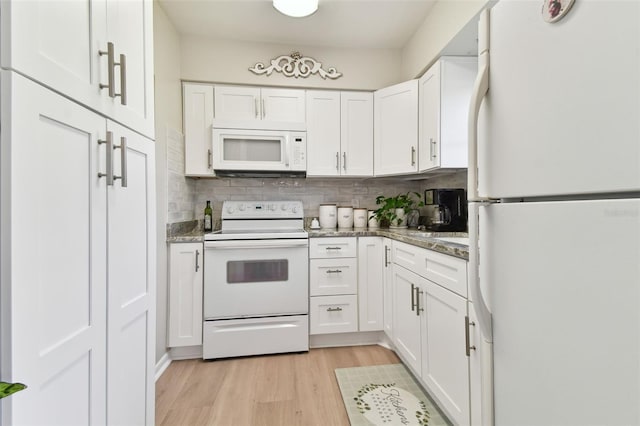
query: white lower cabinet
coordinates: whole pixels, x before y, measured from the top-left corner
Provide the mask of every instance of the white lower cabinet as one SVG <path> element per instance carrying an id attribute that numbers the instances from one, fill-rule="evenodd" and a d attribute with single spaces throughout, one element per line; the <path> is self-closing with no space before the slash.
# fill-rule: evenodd
<path id="1" fill-rule="evenodd" d="M 424 283 L 425 279 L 399 265 L 395 265 L 393 273 L 393 342 L 397 351 L 405 362 L 416 375 L 420 378 L 422 371 L 421 320 L 419 310 L 416 305 L 416 294 Z"/>
<path id="2" fill-rule="evenodd" d="M 174 243 L 169 246 L 169 277 L 168 342 L 168 347 L 194 346 L 202 344 L 203 306 L 203 243 Z"/>
<path id="3" fill-rule="evenodd" d="M 418 295 L 420 304 L 422 320 L 421 334 L 422 350 L 422 377 L 426 385 L 439 402 L 441 407 L 449 414 L 454 422 L 458 424 L 467 424 L 469 420 L 469 359 L 466 355 L 465 326 L 465 318 L 467 311 L 467 303 L 466 299 L 426 279 Z"/>
<path id="4" fill-rule="evenodd" d="M 382 237 L 330 237 L 326 238 L 312 238 L 309 243 L 310 259 L 310 311 L 309 318 L 311 335 L 365 331 L 381 331 L 383 327 L 383 290 L 383 260 L 384 250 Z"/>
<path id="5" fill-rule="evenodd" d="M 352 332 L 358 331 L 358 279 L 357 238 L 353 237 L 333 237 L 329 238 L 312 238 L 309 243 L 310 281 L 310 299 L 309 318 L 311 335 Z"/>
<path id="6" fill-rule="evenodd" d="M 384 238 L 383 241 L 383 265 L 384 269 L 383 274 L 383 329 L 389 340 L 393 342 L 393 303 L 394 305 L 393 291 L 394 287 L 393 282 L 393 263 L 391 258 L 392 254 L 392 240 L 388 238 Z"/>
<path id="7" fill-rule="evenodd" d="M 383 237 L 358 237 L 358 300 L 359 322 L 359 331 L 376 331 L 383 330 L 383 302 L 384 290 L 383 286 L 384 274 L 382 259 L 384 254 Z"/>
<path id="8" fill-rule="evenodd" d="M 401 242 L 393 241 L 391 253 L 393 258 L 393 324 L 393 343 L 398 354 L 419 379 L 454 424 L 471 424 L 471 392 L 477 385 L 469 379 L 478 380 L 479 374 L 470 377 L 470 358 L 467 354 L 466 321 L 468 306 L 467 294 L 466 261 Z M 473 339 L 473 331 L 471 326 L 470 335 Z"/>

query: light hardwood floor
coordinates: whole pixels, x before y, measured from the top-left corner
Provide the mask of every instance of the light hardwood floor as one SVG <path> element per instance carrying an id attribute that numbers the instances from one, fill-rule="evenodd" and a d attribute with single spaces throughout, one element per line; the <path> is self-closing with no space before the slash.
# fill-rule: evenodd
<path id="1" fill-rule="evenodd" d="M 275 425 L 279 426 L 298 425 L 350 425 L 334 373 L 335 368 L 388 364 L 401 362 L 393 352 L 382 346 L 369 346 L 311 349 L 308 353 L 273 355 L 207 361 L 197 360 L 175 361 L 171 364 L 156 384 L 156 424 L 164 426 L 177 425 Z"/>

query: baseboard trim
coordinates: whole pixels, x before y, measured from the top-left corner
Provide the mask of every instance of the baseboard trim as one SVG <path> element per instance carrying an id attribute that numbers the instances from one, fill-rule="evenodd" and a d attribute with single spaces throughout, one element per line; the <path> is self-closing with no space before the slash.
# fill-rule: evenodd
<path id="1" fill-rule="evenodd" d="M 162 375 L 166 370 L 168 368 L 172 361 L 170 357 L 168 352 L 165 352 L 165 353 L 161 358 L 156 364 L 155 381 L 157 381 Z"/>
<path id="2" fill-rule="evenodd" d="M 203 355 L 203 349 L 201 344 L 197 346 L 176 347 L 169 350 L 169 354 L 172 360 L 201 359 L 202 359 Z"/>
<path id="3" fill-rule="evenodd" d="M 309 344 L 310 348 L 318 348 L 331 347 L 348 346 L 371 345 L 384 343 L 385 339 L 384 333 L 381 331 L 375 331 L 373 332 L 365 332 L 343 333 L 312 335 L 309 338 Z"/>

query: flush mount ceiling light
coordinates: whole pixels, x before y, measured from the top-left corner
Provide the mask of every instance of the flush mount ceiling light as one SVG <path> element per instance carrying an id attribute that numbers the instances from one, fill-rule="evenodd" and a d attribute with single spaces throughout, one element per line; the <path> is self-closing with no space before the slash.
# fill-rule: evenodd
<path id="1" fill-rule="evenodd" d="M 273 7 L 280 12 L 285 15 L 293 17 L 304 17 L 313 14 L 317 10 L 318 6 L 318 0 L 273 0 Z"/>

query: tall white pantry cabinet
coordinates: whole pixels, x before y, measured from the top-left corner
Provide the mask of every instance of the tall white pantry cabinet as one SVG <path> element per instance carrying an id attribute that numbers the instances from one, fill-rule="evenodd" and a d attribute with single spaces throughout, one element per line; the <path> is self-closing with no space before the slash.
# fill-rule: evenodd
<path id="1" fill-rule="evenodd" d="M 0 128 L 0 380 L 26 383 L 27 389 L 2 400 L 0 419 L 2 425 L 44 424 L 103 425 L 107 424 L 154 425 L 155 297 L 155 164 L 153 136 L 153 93 L 152 0 L 67 2 L 57 1 L 4 1 L 0 3 L 2 30 Z"/>

